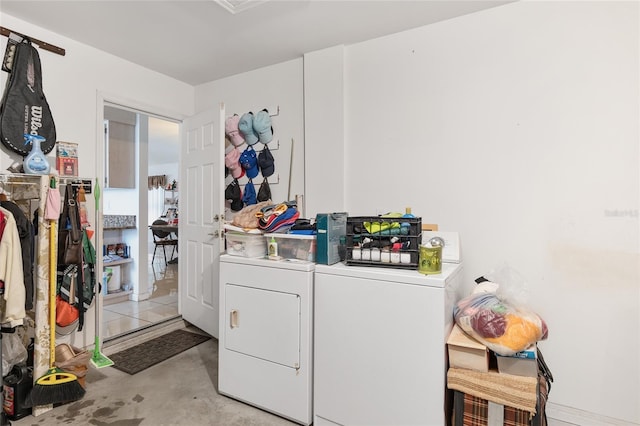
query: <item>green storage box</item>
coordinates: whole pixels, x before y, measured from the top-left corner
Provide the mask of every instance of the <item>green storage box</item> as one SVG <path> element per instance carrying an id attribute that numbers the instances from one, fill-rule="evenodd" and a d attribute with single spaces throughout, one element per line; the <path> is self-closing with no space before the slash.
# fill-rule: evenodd
<path id="1" fill-rule="evenodd" d="M 320 213 L 316 215 L 317 246 L 316 259 L 316 263 L 329 265 L 337 263 L 345 259 L 345 250 L 346 226 L 348 213 L 344 212 L 336 212 L 334 213 Z"/>

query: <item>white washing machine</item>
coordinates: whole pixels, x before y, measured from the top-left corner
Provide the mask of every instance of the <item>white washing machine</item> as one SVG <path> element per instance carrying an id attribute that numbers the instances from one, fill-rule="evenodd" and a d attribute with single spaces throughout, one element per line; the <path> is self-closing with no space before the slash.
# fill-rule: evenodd
<path id="1" fill-rule="evenodd" d="M 312 354 L 313 332 L 313 288 L 315 264 L 306 261 L 255 259 L 226 255 L 220 256 L 220 295 L 219 374 L 218 389 L 220 393 L 305 425 L 311 424 L 313 420 L 312 400 L 313 372 Z"/>
<path id="2" fill-rule="evenodd" d="M 443 264 L 442 274 L 424 276 L 416 271 L 387 268 L 347 266 L 341 263 L 329 266 L 317 264 L 315 273 L 314 350 L 314 425 L 421 426 L 446 425 L 445 399 L 446 381 L 446 340 L 453 324 L 453 306 L 461 296 L 462 264 Z"/>

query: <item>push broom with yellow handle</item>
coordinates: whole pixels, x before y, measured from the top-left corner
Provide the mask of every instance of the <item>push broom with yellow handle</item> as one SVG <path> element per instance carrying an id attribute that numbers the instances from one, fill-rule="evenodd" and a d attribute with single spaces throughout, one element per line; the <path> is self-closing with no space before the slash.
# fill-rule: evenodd
<path id="1" fill-rule="evenodd" d="M 77 376 L 55 367 L 55 349 L 56 303 L 55 299 L 56 291 L 57 264 L 56 241 L 56 220 L 49 220 L 50 227 L 49 232 L 49 315 L 50 336 L 49 341 L 50 358 L 49 369 L 44 375 L 37 379 L 25 401 L 27 407 L 46 405 L 74 401 L 82 398 L 85 394 L 85 390 L 78 381 Z M 49 191 L 56 190 L 55 185 L 55 179 L 52 177 Z"/>

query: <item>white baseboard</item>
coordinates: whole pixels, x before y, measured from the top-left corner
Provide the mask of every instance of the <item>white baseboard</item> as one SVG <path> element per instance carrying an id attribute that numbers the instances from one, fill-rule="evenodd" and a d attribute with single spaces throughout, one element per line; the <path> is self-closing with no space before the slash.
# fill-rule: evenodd
<path id="1" fill-rule="evenodd" d="M 138 302 L 141 301 L 147 300 L 150 298 L 151 294 L 152 293 L 146 292 L 142 293 L 139 293 L 135 294 L 135 293 L 130 296 L 130 300 Z"/>
<path id="2" fill-rule="evenodd" d="M 549 426 L 569 425 L 590 426 L 623 426 L 640 425 L 637 423 L 631 423 L 627 421 L 616 419 L 598 414 L 574 408 L 548 402 L 545 408 Z"/>

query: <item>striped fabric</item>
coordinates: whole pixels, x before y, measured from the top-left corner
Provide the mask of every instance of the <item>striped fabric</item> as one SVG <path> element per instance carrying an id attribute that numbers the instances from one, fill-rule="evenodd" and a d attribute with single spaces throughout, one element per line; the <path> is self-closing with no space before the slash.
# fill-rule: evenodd
<path id="1" fill-rule="evenodd" d="M 488 405 L 488 401 L 481 398 L 458 391 L 454 391 L 454 419 L 452 423 L 455 426 L 487 426 L 489 422 L 488 414 L 489 410 Z M 547 381 L 541 374 L 539 377 L 539 387 L 537 409 L 537 413 L 534 417 L 530 412 L 511 407 L 504 406 L 503 422 L 503 426 L 547 426 L 545 413 L 545 409 L 548 391 Z"/>
<path id="2" fill-rule="evenodd" d="M 464 393 L 464 405 L 463 426 L 484 426 L 488 424 L 488 401 Z M 504 407 L 504 426 L 527 426 L 531 425 L 530 421 L 531 413 L 511 407 Z"/>

